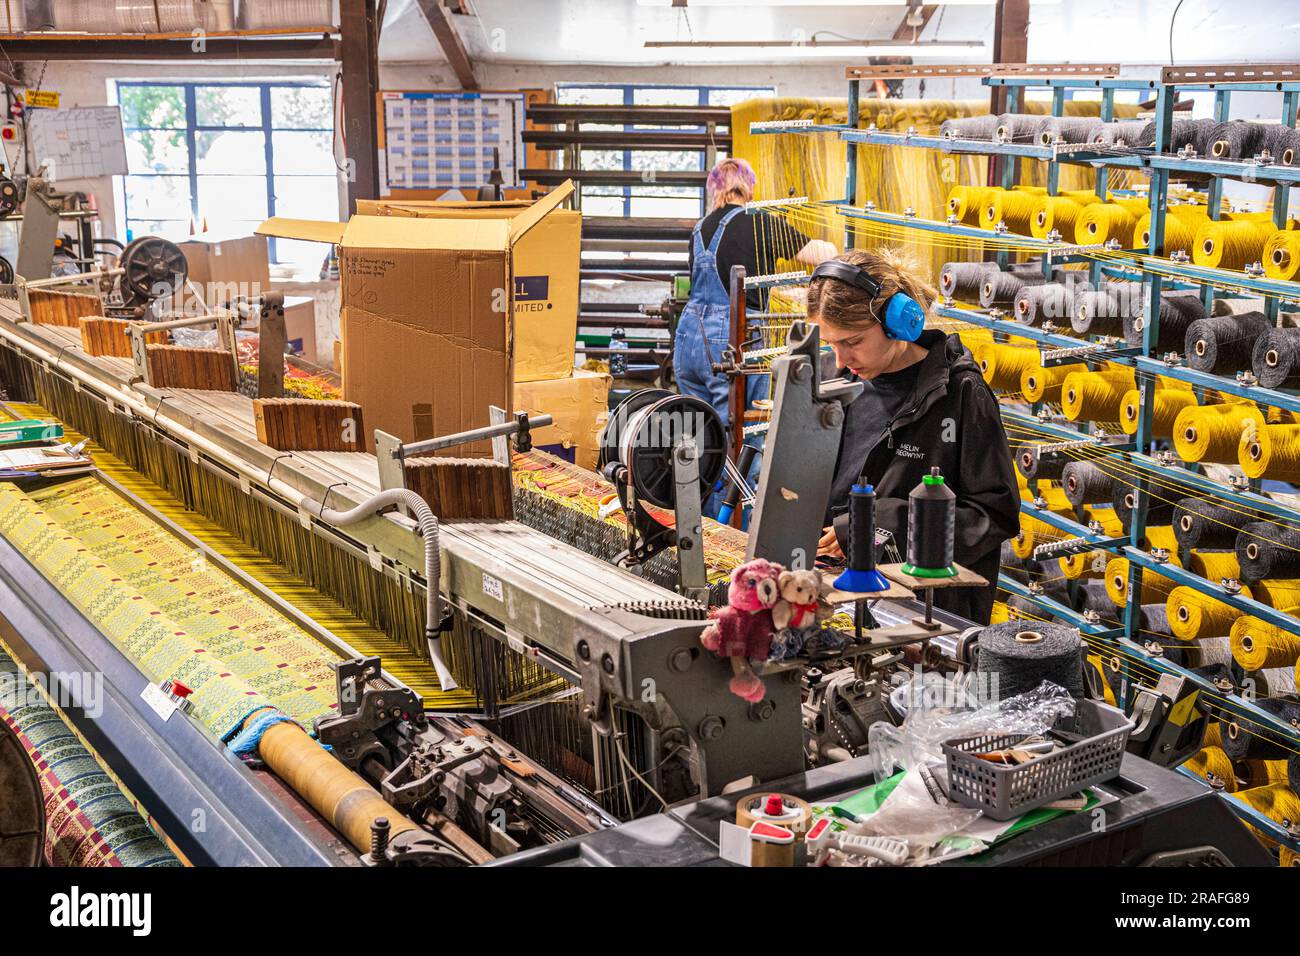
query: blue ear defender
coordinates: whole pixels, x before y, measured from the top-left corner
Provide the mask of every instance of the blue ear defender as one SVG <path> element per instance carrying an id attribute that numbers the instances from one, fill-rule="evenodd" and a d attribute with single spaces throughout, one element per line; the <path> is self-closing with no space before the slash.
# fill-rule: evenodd
<path id="1" fill-rule="evenodd" d="M 924 329 L 925 311 L 915 299 L 902 292 L 895 292 L 885 304 L 883 317 L 877 316 L 887 338 L 905 341 L 916 341 Z M 829 278 L 851 285 L 866 292 L 873 298 L 878 297 L 882 289 L 882 284 L 861 267 L 840 260 L 832 259 L 821 263 L 814 270 L 809 280 Z"/>

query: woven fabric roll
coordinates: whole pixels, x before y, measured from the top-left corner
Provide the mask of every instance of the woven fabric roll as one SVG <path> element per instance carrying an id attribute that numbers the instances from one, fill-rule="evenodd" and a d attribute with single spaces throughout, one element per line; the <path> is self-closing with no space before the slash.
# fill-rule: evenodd
<path id="1" fill-rule="evenodd" d="M 949 192 L 946 204 L 948 214 L 956 216 L 960 222 L 973 226 L 979 226 L 981 211 L 991 187 L 958 185 Z"/>
<path id="2" fill-rule="evenodd" d="M 1139 213 L 1135 214 L 1130 208 L 1118 203 L 1107 202 L 1088 205 L 1076 220 L 1075 241 L 1081 245 L 1103 244 L 1113 239 L 1119 242 L 1122 248 L 1132 248 L 1135 229 Z"/>
<path id="3" fill-rule="evenodd" d="M 1151 435 L 1156 438 L 1167 439 L 1173 436 L 1175 422 L 1183 410 L 1197 404 L 1195 395 L 1191 390 L 1175 388 L 1157 388 L 1154 394 L 1155 404 L 1153 409 Z M 1126 434 L 1136 434 L 1139 423 L 1141 392 L 1135 387 L 1126 392 L 1122 401 L 1120 424 Z"/>
<path id="4" fill-rule="evenodd" d="M 1041 284 L 1023 284 L 1013 298 L 1012 313 L 1017 322 L 1029 326 L 1039 326 L 1049 322 L 1056 325 L 1069 323 L 1074 310 L 1074 285 L 1054 282 Z"/>
<path id="5" fill-rule="evenodd" d="M 1064 468 L 1062 478 L 1062 487 L 1069 502 L 1075 507 L 1112 501 L 1117 483 L 1114 475 L 1091 462 L 1083 461 L 1073 461 Z"/>
<path id="6" fill-rule="evenodd" d="M 1179 586 L 1172 590 L 1166 600 L 1166 610 L 1173 635 L 1183 641 L 1225 636 L 1231 632 L 1241 612 L 1222 602 L 1191 587 Z"/>
<path id="7" fill-rule="evenodd" d="M 1234 219 L 1230 220 L 1208 221 L 1198 228 L 1193 242 L 1192 258 L 1195 265 L 1230 270 L 1241 270 L 1251 263 L 1262 262 L 1264 255 L 1264 246 L 1274 230 L 1271 222 L 1264 222 Z"/>
<path id="8" fill-rule="evenodd" d="M 1300 388 L 1300 327 L 1269 328 L 1255 343 L 1252 351 L 1251 366 L 1254 374 L 1262 386 L 1269 388 Z"/>
<path id="9" fill-rule="evenodd" d="M 1254 671 L 1266 668 L 1287 667 L 1293 669 L 1300 658 L 1300 637 L 1270 623 L 1250 615 L 1238 616 L 1230 625 L 1231 648 L 1234 659 L 1247 671 Z M 1294 613 L 1294 609 L 1289 609 L 1287 613 Z"/>
<path id="10" fill-rule="evenodd" d="M 1296 748 L 1294 737 L 1288 741 L 1279 734 L 1260 724 L 1245 713 L 1234 713 L 1229 716 L 1222 734 L 1222 747 L 1232 760 L 1271 760 L 1286 759 Z M 1285 723 L 1300 721 L 1300 703 L 1282 698 L 1259 698 L 1253 702 L 1261 709 L 1275 716 Z"/>
<path id="11" fill-rule="evenodd" d="M 1300 230 L 1276 230 L 1269 234 L 1264 245 L 1262 263 L 1267 277 L 1283 280 L 1294 280 L 1300 273 Z"/>
<path id="12" fill-rule="evenodd" d="M 986 274 L 1000 271 L 995 263 L 949 262 L 942 266 L 939 279 L 939 289 L 942 296 L 969 302 L 977 302 Z"/>
<path id="13" fill-rule="evenodd" d="M 1239 533 L 1235 545 L 1237 556 L 1241 569 L 1242 580 L 1252 583 L 1273 578 L 1300 578 L 1300 531 L 1266 521 L 1246 524 Z"/>
<path id="14" fill-rule="evenodd" d="M 1194 321 L 1188 326 L 1185 337 L 1184 350 L 1188 366 L 1195 370 L 1222 375 L 1232 375 L 1252 368 L 1252 356 L 1256 341 L 1269 332 L 1272 326 L 1262 312 L 1251 312 L 1236 315 L 1207 317 Z"/>
<path id="15" fill-rule="evenodd" d="M 982 675 L 992 675 L 996 678 L 999 696 L 1004 699 L 1035 689 L 1045 680 L 1066 689 L 1075 698 L 1083 697 L 1082 667 L 1083 642 L 1077 629 L 1058 624 L 1035 622 L 1031 628 L 1022 622 L 1008 622 L 1000 625 L 991 625 L 980 632 L 978 642 L 977 670 Z"/>
<path id="16" fill-rule="evenodd" d="M 1074 372 L 1067 376 L 1062 386 L 1062 410 L 1068 420 L 1075 421 L 1089 421 L 1116 422 L 1120 420 L 1122 402 L 1126 393 L 1135 387 L 1135 380 L 1132 371 L 1108 371 L 1104 372 Z"/>
<path id="17" fill-rule="evenodd" d="M 1178 501 L 1173 517 L 1173 527 L 1179 546 L 1186 549 L 1216 549 L 1235 548 L 1238 534 L 1247 524 L 1258 520 L 1258 515 L 1245 511 L 1234 505 L 1224 505 L 1198 498 L 1186 497 Z"/>
<path id="18" fill-rule="evenodd" d="M 976 348 L 974 358 L 984 377 L 991 387 L 998 390 L 1019 390 L 1022 373 L 1029 368 L 1041 367 L 1040 353 L 1037 348 L 1030 348 L 994 343 L 985 343 Z"/>
<path id="19" fill-rule="evenodd" d="M 1243 436 L 1238 448 L 1238 462 L 1247 478 L 1260 478 L 1293 483 L 1300 480 L 1300 425 L 1293 424 L 1265 425 L 1253 435 Z"/>
<path id="20" fill-rule="evenodd" d="M 1117 607 L 1126 607 L 1128 599 L 1129 560 L 1125 558 L 1113 558 L 1108 562 L 1104 580 L 1107 594 Z M 1153 570 L 1144 568 L 1141 580 L 1142 584 L 1142 598 L 1143 602 L 1167 601 L 1168 596 L 1176 586 L 1175 582 Z"/>
<path id="21" fill-rule="evenodd" d="M 1230 120 L 1219 124 L 1212 129 L 1207 140 L 1211 157 L 1222 159 L 1239 160 L 1256 156 L 1263 148 L 1266 129 L 1264 124 L 1242 120 Z"/>
<path id="22" fill-rule="evenodd" d="M 1188 406 L 1175 419 L 1173 438 L 1176 452 L 1185 462 L 1203 462 L 1236 463 L 1238 447 L 1244 435 L 1252 435 L 1265 424 L 1262 414 L 1254 406 L 1232 405 Z"/>
<path id="23" fill-rule="evenodd" d="M 1023 398 L 1029 402 L 1046 402 L 1059 405 L 1064 380 L 1070 374 L 1072 366 L 1063 365 L 1044 368 L 1028 368 L 1022 372 L 1020 385 Z"/>
<path id="24" fill-rule="evenodd" d="M 1186 292 L 1173 292 L 1162 295 L 1160 300 L 1158 334 L 1150 354 L 1163 355 L 1169 352 L 1178 352 L 1185 347 L 1187 329 L 1194 321 L 1205 318 L 1204 304 L 1198 294 Z M 1124 314 L 1123 319 L 1123 334 L 1127 345 L 1138 347 L 1143 346 L 1143 335 L 1146 325 L 1145 310 L 1135 314 Z"/>
<path id="25" fill-rule="evenodd" d="M 1030 225 L 1030 234 L 1036 238 L 1045 239 L 1052 231 L 1056 231 L 1063 237 L 1074 237 L 1078 222 L 1086 205 L 1072 198 L 1061 196 L 1042 196 L 1036 198 L 1031 212 Z"/>
<path id="26" fill-rule="evenodd" d="M 983 114 L 976 116 L 955 118 L 944 120 L 940 125 L 940 135 L 949 138 L 989 141 L 993 140 L 998 123 L 999 117 L 992 114 Z"/>

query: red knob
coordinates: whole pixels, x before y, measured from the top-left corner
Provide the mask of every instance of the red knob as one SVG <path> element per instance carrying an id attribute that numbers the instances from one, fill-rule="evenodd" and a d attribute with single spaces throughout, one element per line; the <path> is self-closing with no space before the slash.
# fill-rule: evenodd
<path id="1" fill-rule="evenodd" d="M 187 698 L 192 693 L 192 689 L 178 681 L 172 681 L 171 686 L 171 693 L 176 696 L 183 698 Z"/>
<path id="2" fill-rule="evenodd" d="M 766 799 L 764 810 L 765 815 L 770 816 L 782 816 L 785 812 L 782 798 L 777 794 L 770 794 Z"/>

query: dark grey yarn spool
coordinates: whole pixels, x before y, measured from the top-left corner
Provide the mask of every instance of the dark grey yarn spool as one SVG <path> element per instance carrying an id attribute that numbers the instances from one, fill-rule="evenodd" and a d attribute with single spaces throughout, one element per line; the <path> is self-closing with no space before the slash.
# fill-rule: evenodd
<path id="1" fill-rule="evenodd" d="M 1116 483 L 1111 501 L 1116 515 L 1125 531 L 1129 531 L 1136 489 L 1127 483 Z M 1156 500 L 1148 492 L 1146 523 L 1148 527 L 1168 525 L 1172 522 L 1175 508 L 1174 502 L 1165 500 Z M 1158 492 L 1163 499 L 1169 492 L 1161 488 Z"/>
<path id="2" fill-rule="evenodd" d="M 1016 466 L 1027 479 L 1056 480 L 1061 477 L 1065 466 L 1071 460 L 1061 454 L 1049 452 L 1044 455 L 1039 453 L 1038 446 L 1026 445 L 1019 449 L 1015 459 Z"/>
<path id="3" fill-rule="evenodd" d="M 1266 728 L 1246 715 L 1239 716 L 1229 713 L 1224 715 L 1224 725 L 1221 729 L 1222 748 L 1232 760 L 1272 760 L 1289 759 L 1297 748 L 1295 737 L 1300 731 L 1295 731 L 1289 741 L 1282 735 Z M 1300 703 L 1289 697 L 1281 698 L 1257 698 L 1254 704 L 1286 723 L 1300 721 Z M 981 656 L 983 639 L 981 634 Z"/>
<path id="4" fill-rule="evenodd" d="M 1258 521 L 1246 524 L 1239 533 L 1234 544 L 1243 580 L 1250 583 L 1271 578 L 1281 578 L 1286 579 L 1300 577 L 1300 531 L 1268 521 Z"/>
<path id="5" fill-rule="evenodd" d="M 1104 620 L 1114 620 L 1118 609 L 1106 591 L 1105 582 L 1099 578 L 1084 579 L 1078 590 L 1076 605 L 1079 612 L 1094 611 L 1102 616 Z"/>
<path id="6" fill-rule="evenodd" d="M 998 122 L 998 117 L 990 114 L 976 116 L 950 119 L 941 122 L 939 135 L 953 138 L 975 140 L 992 141 Z"/>
<path id="7" fill-rule="evenodd" d="M 1118 336 L 1123 334 L 1125 316 L 1140 314 L 1140 295 L 1134 294 L 1121 283 L 1107 283 L 1096 289 L 1086 289 L 1075 292 L 1074 307 L 1071 316 L 1071 325 L 1075 332 L 1081 335 L 1103 335 Z"/>
<path id="8" fill-rule="evenodd" d="M 1052 282 L 1039 285 L 1030 285 L 1022 286 L 1015 298 L 1013 305 L 1013 314 L 1017 322 L 1029 326 L 1037 326 L 1046 321 L 1055 324 L 1061 324 L 1062 320 L 1067 320 L 1073 310 L 1073 292 L 1071 287 L 1061 283 Z"/>
<path id="9" fill-rule="evenodd" d="M 1095 117 L 1067 117 L 1050 117 L 1046 119 L 1039 131 L 1038 141 L 1040 145 L 1049 146 L 1058 141 L 1073 144 L 1091 142 L 1091 134 L 1098 124 Z"/>
<path id="10" fill-rule="evenodd" d="M 1002 543 L 1000 555 L 1000 572 L 1002 576 L 1027 584 L 1029 580 L 1029 572 L 1023 559 L 1016 555 L 1011 541 L 1007 540 Z"/>
<path id="11" fill-rule="evenodd" d="M 1083 643 L 1077 629 L 1058 624 L 1043 622 L 1011 621 L 986 627 L 979 633 L 977 671 L 981 674 L 996 675 L 999 698 L 1004 699 L 1035 689 L 1045 680 L 1064 688 L 1077 699 L 1083 695 L 1082 673 Z"/>
<path id="12" fill-rule="evenodd" d="M 1226 159 L 1239 160 L 1252 157 L 1258 154 L 1264 146 L 1264 137 L 1266 129 L 1264 124 L 1240 120 L 1230 120 L 1212 127 L 1207 140 L 1208 146 L 1207 153 L 1217 159 Z"/>
<path id="13" fill-rule="evenodd" d="M 1204 499 L 1185 497 L 1178 501 L 1172 516 L 1173 531 L 1181 548 L 1211 550 L 1236 549 L 1238 535 L 1242 528 L 1257 520 L 1259 516 L 1241 512 L 1239 509 L 1226 507 Z"/>
<path id="14" fill-rule="evenodd" d="M 1260 149 L 1268 152 L 1272 158 L 1273 164 L 1282 165 L 1296 165 L 1300 158 L 1297 154 L 1297 142 L 1296 131 L 1282 124 L 1262 124 L 1264 128 L 1261 136 Z"/>
<path id="15" fill-rule="evenodd" d="M 1288 327 L 1271 329 L 1255 342 L 1251 359 L 1252 371 L 1262 386 L 1269 388 L 1300 388 L 1300 328 Z"/>
<path id="16" fill-rule="evenodd" d="M 1031 145 L 1039 143 L 1039 135 L 1047 123 L 1048 117 L 1036 114 L 1003 113 L 998 116 L 994 134 L 1003 142 Z"/>
<path id="17" fill-rule="evenodd" d="M 1293 792 L 1300 794 L 1300 754 L 1292 753 L 1287 758 L 1287 762 L 1288 782 Z"/>
<path id="18" fill-rule="evenodd" d="M 1192 322 L 1205 317 L 1204 303 L 1197 293 L 1179 291 L 1162 295 L 1160 305 L 1158 333 L 1154 351 L 1157 355 L 1180 351 L 1185 345 L 1187 329 Z M 1133 346 L 1142 346 L 1145 314 L 1124 315 L 1123 321 L 1124 337 L 1127 344 Z"/>
<path id="19" fill-rule="evenodd" d="M 1207 119 L 1173 120 L 1171 134 L 1166 152 L 1175 153 L 1189 146 L 1199 155 L 1204 156 L 1208 154 L 1210 146 L 1210 134 L 1218 124 L 1213 118 Z M 1154 123 L 1150 121 L 1142 133 L 1140 145 L 1153 147 L 1155 134 Z"/>
<path id="20" fill-rule="evenodd" d="M 1255 342 L 1273 327 L 1261 311 L 1235 315 L 1208 317 L 1194 321 L 1188 327 L 1185 335 L 1184 350 L 1187 365 L 1193 369 L 1214 374 L 1234 374 L 1251 368 Z"/>
<path id="21" fill-rule="evenodd" d="M 1027 286 L 1040 286 L 1047 283 L 1041 271 L 1016 273 L 998 271 L 985 274 L 979 293 L 979 302 L 982 307 L 987 308 L 997 307 L 1008 308 L 1012 306 L 1018 293 Z"/>
<path id="22" fill-rule="evenodd" d="M 1103 145 L 1109 145 L 1121 147 L 1143 145 L 1141 142 L 1144 131 L 1149 127 L 1154 128 L 1149 121 L 1131 119 L 1108 122 L 1096 121 L 1089 131 L 1086 141 Z M 1153 139 L 1144 144 L 1149 146 Z"/>
<path id="23" fill-rule="evenodd" d="M 1042 587 L 1041 595 L 1068 607 L 1069 603 L 1066 581 L 1063 577 L 1048 578 L 1032 577 L 1031 580 Z M 1010 594 L 1007 599 L 1007 605 L 1027 615 L 1032 625 L 1038 623 L 1032 619 L 1046 617 L 1049 612 L 1032 599 L 1015 594 Z"/>
<path id="24" fill-rule="evenodd" d="M 949 262 L 942 265 L 939 281 L 940 292 L 943 296 L 968 301 L 978 301 L 985 276 L 1000 271 L 996 264 L 988 263 Z"/>
<path id="25" fill-rule="evenodd" d="M 1063 470 L 1061 482 L 1066 498 L 1076 507 L 1099 503 L 1110 503 L 1114 495 L 1117 483 L 1116 478 L 1091 462 L 1071 461 Z"/>

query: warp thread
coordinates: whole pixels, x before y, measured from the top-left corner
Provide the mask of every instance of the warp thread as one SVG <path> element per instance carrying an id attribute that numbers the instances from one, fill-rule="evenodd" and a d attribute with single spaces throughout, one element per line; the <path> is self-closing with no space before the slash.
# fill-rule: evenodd
<path id="1" fill-rule="evenodd" d="M 1271 328 L 1255 342 L 1251 358 L 1252 371 L 1263 387 L 1270 388 L 1300 388 L 1300 328 L 1287 327 L 1283 328 Z"/>
<path id="2" fill-rule="evenodd" d="M 1064 688 L 1075 698 L 1083 697 L 1082 663 L 1083 659 L 1083 642 L 1077 629 L 1049 622 L 1034 622 L 1030 627 L 1024 622 L 1013 621 L 986 627 L 979 632 L 977 670 L 980 674 L 996 675 L 999 694 L 1003 699 L 1035 689 L 1045 680 Z"/>

